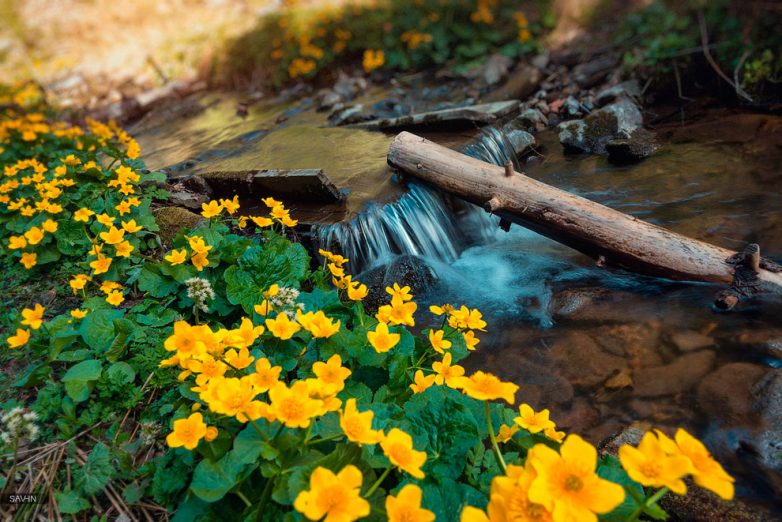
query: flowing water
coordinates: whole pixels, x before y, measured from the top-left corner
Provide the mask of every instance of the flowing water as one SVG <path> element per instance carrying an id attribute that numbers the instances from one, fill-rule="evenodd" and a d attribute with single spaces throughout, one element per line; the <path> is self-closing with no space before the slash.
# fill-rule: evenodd
<path id="1" fill-rule="evenodd" d="M 418 255 L 438 276 L 434 286 L 418 297 L 422 312 L 430 304 L 454 303 L 480 308 L 489 325 L 467 366 L 485 369 L 520 385 L 520 399 L 538 408 L 547 407 L 561 428 L 582 434 L 596 443 L 634 423 L 667 428 L 682 426 L 699 435 L 738 478 L 738 495 L 757 500 L 782 490 L 782 465 L 775 459 L 782 446 L 780 429 L 768 431 L 755 417 L 731 417 L 719 401 L 723 377 L 742 371 L 757 376 L 781 365 L 782 328 L 780 303 L 765 297 L 741 304 L 733 314 L 715 314 L 710 305 L 718 285 L 676 283 L 597 267 L 591 259 L 515 224 L 507 233 L 498 228 L 498 220 L 474 206 L 415 183 L 392 177 L 384 161 L 391 136 L 343 128 L 320 128 L 326 117 L 310 109 L 258 104 L 244 120 L 233 115 L 233 102 L 206 97 L 174 114 L 151 116 L 136 130 L 151 168 L 169 167 L 172 175 L 236 168 L 322 168 L 348 195 L 346 209 L 313 219 L 312 236 L 316 245 L 338 250 L 351 260 L 350 271 L 356 274 L 384 264 L 401 254 Z M 541 155 L 515 165 L 527 175 L 684 234 L 736 250 L 757 241 L 768 257 L 782 258 L 782 193 L 767 189 L 780 183 L 779 169 L 754 157 L 769 147 L 751 136 L 725 141 L 729 126 L 712 136 L 688 135 L 688 129 L 663 130 L 661 150 L 639 164 L 618 167 L 597 156 L 564 156 L 554 132 L 539 134 Z M 467 154 L 499 165 L 515 159 L 503 133 L 488 127 L 466 146 L 462 137 L 452 140 Z M 751 390 L 739 391 L 740 382 L 728 385 L 726 402 L 749 411 L 754 408 Z M 417 326 L 427 328 L 426 313 L 422 313 Z"/>

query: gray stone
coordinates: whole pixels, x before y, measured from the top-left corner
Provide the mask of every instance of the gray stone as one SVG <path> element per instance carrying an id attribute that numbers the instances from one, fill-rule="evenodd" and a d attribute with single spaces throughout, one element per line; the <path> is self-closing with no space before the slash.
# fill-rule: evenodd
<path id="1" fill-rule="evenodd" d="M 697 385 L 704 376 L 708 374 L 714 364 L 717 355 L 712 351 L 701 351 L 684 355 L 668 365 L 644 369 L 636 372 L 634 379 L 634 395 L 642 397 L 648 397 L 668 395 L 672 395 L 686 391 Z"/>
<path id="2" fill-rule="evenodd" d="M 614 138 L 607 142 L 605 147 L 611 161 L 618 163 L 630 163 L 639 161 L 651 155 L 657 150 L 657 146 L 655 142 L 655 135 L 651 132 L 639 127 L 633 130 L 628 137 Z"/>
<path id="3" fill-rule="evenodd" d="M 538 110 L 534 108 L 529 108 L 522 111 L 520 115 L 515 120 L 520 123 L 523 128 L 529 131 L 545 128 L 547 120 L 543 114 Z"/>
<path id="4" fill-rule="evenodd" d="M 328 119 L 329 124 L 336 126 L 361 122 L 364 118 L 363 113 L 363 105 L 357 104 L 336 111 L 331 114 Z"/>
<path id="5" fill-rule="evenodd" d="M 534 136 L 528 132 L 524 130 L 516 128 L 515 122 L 504 125 L 502 131 L 506 138 L 512 147 L 517 157 L 525 155 L 529 150 L 530 148 L 535 146 L 536 140 Z"/>
<path id="6" fill-rule="evenodd" d="M 559 127 L 559 138 L 566 151 L 587 152 L 602 154 L 606 152 L 606 144 L 614 138 L 629 138 L 634 130 L 640 126 L 643 120 L 642 115 L 637 106 L 627 99 L 622 99 L 592 113 L 582 120 L 575 120 L 561 123 Z"/>
<path id="7" fill-rule="evenodd" d="M 560 111 L 561 114 L 568 117 L 576 117 L 583 113 L 580 102 L 572 96 L 568 96 L 564 102 Z"/>
<path id="8" fill-rule="evenodd" d="M 608 104 L 616 101 L 621 98 L 629 98 L 633 100 L 640 100 L 641 92 L 638 82 L 635 80 L 631 80 L 613 86 L 603 90 L 595 98 L 595 105 L 598 107 L 602 107 Z"/>

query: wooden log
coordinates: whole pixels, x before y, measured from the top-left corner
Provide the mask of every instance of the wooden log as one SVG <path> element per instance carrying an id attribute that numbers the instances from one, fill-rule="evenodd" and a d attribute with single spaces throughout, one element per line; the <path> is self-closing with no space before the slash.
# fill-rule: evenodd
<path id="1" fill-rule="evenodd" d="M 604 259 L 606 264 L 621 267 L 633 272 L 677 280 L 734 284 L 737 267 L 736 259 L 743 259 L 742 255 L 727 249 L 684 236 L 543 183 L 518 173 L 508 176 L 505 167 L 490 164 L 436 144 L 408 132 L 401 132 L 392 143 L 387 158 L 391 166 L 427 183 L 481 206 L 504 219 L 521 225 L 597 259 Z M 778 292 L 782 289 L 782 273 L 778 272 L 779 267 L 764 260 L 756 272 L 741 261 L 744 272 L 750 271 L 754 282 Z"/>

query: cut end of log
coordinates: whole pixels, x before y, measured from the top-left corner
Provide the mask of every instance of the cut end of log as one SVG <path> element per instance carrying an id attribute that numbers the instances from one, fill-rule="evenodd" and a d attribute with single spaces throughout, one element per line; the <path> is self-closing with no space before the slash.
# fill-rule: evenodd
<path id="1" fill-rule="evenodd" d="M 502 207 L 501 201 L 498 197 L 494 196 L 484 204 L 484 208 L 487 212 L 494 213 Z"/>

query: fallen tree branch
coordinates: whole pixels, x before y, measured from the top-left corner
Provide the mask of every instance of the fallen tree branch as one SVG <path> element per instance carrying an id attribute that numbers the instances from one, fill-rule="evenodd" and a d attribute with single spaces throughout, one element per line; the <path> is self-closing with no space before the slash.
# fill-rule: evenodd
<path id="1" fill-rule="evenodd" d="M 483 207 L 505 220 L 514 222 L 598 259 L 603 258 L 606 264 L 621 267 L 637 273 L 679 280 L 746 285 L 736 279 L 738 272 L 751 271 L 754 286 L 758 291 L 767 290 L 782 292 L 782 269 L 768 260 L 762 260 L 759 267 L 747 267 L 743 260 L 738 266 L 735 260 L 742 255 L 727 249 L 684 236 L 540 182 L 518 173 L 508 176 L 505 167 L 493 165 L 467 156 L 405 131 L 396 137 L 389 149 L 388 164 L 414 177 Z"/>
<path id="2" fill-rule="evenodd" d="M 706 22 L 703 10 L 699 10 L 698 13 L 699 26 L 701 37 L 702 47 L 704 56 L 714 71 L 724 80 L 733 87 L 737 95 L 745 99 L 751 103 L 753 103 L 753 99 L 741 88 L 738 82 L 734 83 L 722 70 L 712 56 L 708 44 L 708 35 Z"/>

